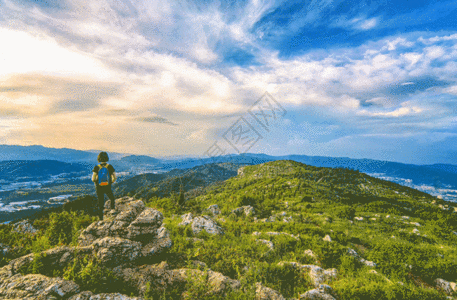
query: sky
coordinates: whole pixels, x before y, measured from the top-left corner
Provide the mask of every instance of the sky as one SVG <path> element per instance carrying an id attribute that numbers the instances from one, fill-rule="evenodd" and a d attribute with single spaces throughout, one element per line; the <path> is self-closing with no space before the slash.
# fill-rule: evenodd
<path id="1" fill-rule="evenodd" d="M 172 155 L 215 156 L 221 154 L 250 152 L 277 155 L 295 154 L 375 159 L 417 164 L 447 163 L 457 164 L 457 1 L 275 1 L 271 0 L 227 1 L 103 1 L 0 0 L 0 144 L 17 145 L 42 145 L 48 147 L 106 151 L 163 157 Z"/>

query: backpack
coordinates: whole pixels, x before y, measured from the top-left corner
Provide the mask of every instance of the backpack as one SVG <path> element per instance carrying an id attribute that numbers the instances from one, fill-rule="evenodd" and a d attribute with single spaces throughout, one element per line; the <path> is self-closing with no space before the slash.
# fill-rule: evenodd
<path id="1" fill-rule="evenodd" d="M 110 175 L 107 167 L 110 166 L 107 164 L 103 166 L 101 165 L 99 165 L 98 178 L 98 184 L 101 186 L 106 186 L 111 184 L 111 177 Z"/>

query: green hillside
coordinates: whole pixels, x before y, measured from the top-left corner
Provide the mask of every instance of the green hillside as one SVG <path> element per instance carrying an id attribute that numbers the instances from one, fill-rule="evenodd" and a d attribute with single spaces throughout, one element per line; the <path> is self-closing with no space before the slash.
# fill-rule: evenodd
<path id="1" fill-rule="evenodd" d="M 236 176 L 219 185 L 208 188 L 205 194 L 189 201 L 178 213 L 211 214 L 204 209 L 216 203 L 221 209 L 221 217 L 216 217 L 218 224 L 226 230 L 223 236 L 203 236 L 204 243 L 194 243 L 185 237 L 193 237 L 191 231 L 178 225 L 182 218 L 172 216 L 170 211 L 162 210 L 169 217 L 167 222 L 173 230 L 175 245 L 171 251 L 174 262 L 178 265 L 187 264 L 189 260 L 203 261 L 211 270 L 218 271 L 233 278 L 244 279 L 248 282 L 261 281 L 266 285 L 279 291 L 286 297 L 297 296 L 310 288 L 309 278 L 294 271 L 278 267 L 278 263 L 285 261 L 306 264 L 316 264 L 324 268 L 337 268 L 339 276 L 329 284 L 335 289 L 339 299 L 445 299 L 445 295 L 435 288 L 434 280 L 440 278 L 455 282 L 457 278 L 457 208 L 432 196 L 404 186 L 381 180 L 353 170 L 312 167 L 292 161 L 277 161 L 240 168 Z M 237 216 L 230 212 L 235 208 L 248 205 L 254 207 L 256 214 L 249 216 Z M 348 248 L 355 250 L 359 256 L 376 264 L 375 268 L 369 267 L 348 254 Z M 275 250 L 269 251 L 266 245 L 255 241 L 259 238 L 273 242 Z M 161 210 L 165 207 L 163 199 L 158 199 L 148 204 Z M 309 249 L 316 255 L 316 260 L 304 254 Z M 278 232 L 294 235 L 297 239 L 285 234 L 269 235 L 265 232 Z M 323 240 L 326 235 L 330 235 L 331 243 Z M 374 269 L 378 274 L 369 273 Z M 256 231 L 261 235 L 253 235 Z"/>
<path id="2" fill-rule="evenodd" d="M 446 299 L 457 296 L 452 290 L 445 291 L 437 287 L 436 280 L 441 278 L 447 282 L 457 282 L 457 206 L 413 189 L 371 177 L 355 170 L 313 167 L 293 161 L 275 161 L 257 165 L 240 167 L 235 176 L 208 186 L 195 197 L 187 193 L 185 202 L 174 194 L 168 197 L 162 197 L 144 187 L 132 192 L 149 206 L 162 211 L 166 228 L 170 231 L 173 245 L 167 252 L 157 257 L 157 262 L 166 261 L 170 269 L 189 268 L 214 271 L 239 281 L 243 288 L 225 295 L 223 299 L 257 299 L 256 282 L 275 290 L 287 299 L 298 299 L 306 292 L 316 287 L 316 278 L 310 269 L 325 273 L 320 282 L 333 287 L 332 298 L 314 298 L 317 299 L 412 299 Z M 63 212 L 34 221 L 39 233 L 33 237 L 15 232 L 7 225 L 0 226 L 0 238 L 4 246 L 20 250 L 20 256 L 32 251 L 38 252 L 56 245 L 72 245 L 82 229 L 94 219 L 81 214 Z M 95 264 L 84 269 L 91 274 L 76 274 L 75 278 L 94 275 L 94 281 L 84 288 L 95 291 L 111 291 L 142 296 L 146 299 L 182 299 L 182 290 L 172 287 L 166 291 L 154 289 L 154 282 L 150 282 L 144 294 L 138 295 L 125 284 L 110 285 L 106 283 L 97 284 L 100 271 Z M 221 299 L 209 293 L 204 278 L 197 277 L 187 281 L 185 299 Z M 184 218 L 214 220 L 217 234 L 205 231 L 196 234 L 193 223 L 182 224 Z M 213 173 L 210 168 L 199 172 L 218 178 L 230 168 Z M 12 259 L 11 255 L 0 260 L 2 266 Z M 148 178 L 141 177 L 134 183 L 147 182 Z M 165 180 L 179 180 L 171 175 Z M 66 230 L 58 224 L 67 224 Z"/>

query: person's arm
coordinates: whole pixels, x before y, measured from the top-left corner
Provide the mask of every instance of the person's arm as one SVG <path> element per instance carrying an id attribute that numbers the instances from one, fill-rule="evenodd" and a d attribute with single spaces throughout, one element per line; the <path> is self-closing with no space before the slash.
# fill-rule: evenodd
<path id="1" fill-rule="evenodd" d="M 117 178 L 116 179 L 116 174 L 114 170 L 112 174 L 111 173 L 111 178 L 113 184 L 115 182 Z"/>
<path id="2" fill-rule="evenodd" d="M 95 172 L 93 172 L 92 176 L 92 180 L 95 184 L 97 182 L 98 178 L 98 174 Z"/>

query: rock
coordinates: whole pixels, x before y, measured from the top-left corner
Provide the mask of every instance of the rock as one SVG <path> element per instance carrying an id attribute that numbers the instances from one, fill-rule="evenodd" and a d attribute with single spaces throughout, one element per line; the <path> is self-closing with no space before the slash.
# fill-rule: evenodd
<path id="1" fill-rule="evenodd" d="M 360 262 L 361 262 L 370 267 L 376 267 L 377 265 L 377 264 L 371 261 L 368 261 L 362 258 L 361 260 L 360 258 Z"/>
<path id="2" fill-rule="evenodd" d="M 264 286 L 259 282 L 257 282 L 256 285 L 256 294 L 255 299 L 258 300 L 285 300 L 285 298 L 275 290 L 272 289 Z"/>
<path id="3" fill-rule="evenodd" d="M 185 226 L 192 223 L 193 217 L 192 213 L 189 213 L 185 214 L 181 216 L 182 222 L 177 225 L 179 226 Z"/>
<path id="4" fill-rule="evenodd" d="M 131 297 L 117 293 L 106 293 L 98 294 L 94 295 L 91 291 L 86 291 L 73 296 L 68 299 L 69 300 L 142 300 L 145 298 L 137 297 Z"/>
<path id="5" fill-rule="evenodd" d="M 386 218 L 390 218 L 390 215 L 386 215 Z"/>
<path id="6" fill-rule="evenodd" d="M 354 217 L 354 219 L 358 221 L 361 221 L 365 218 L 361 217 Z"/>
<path id="7" fill-rule="evenodd" d="M 348 248 L 347 253 L 351 256 L 357 259 L 362 263 L 370 267 L 376 267 L 377 265 L 377 264 L 371 261 L 368 261 L 360 257 L 358 253 L 354 250 L 350 248 Z"/>
<path id="8" fill-rule="evenodd" d="M 283 218 L 283 222 L 288 223 L 293 221 L 293 217 L 291 216 Z"/>
<path id="9" fill-rule="evenodd" d="M 151 257 L 160 253 L 164 251 L 164 250 L 172 247 L 173 243 L 170 237 L 169 231 L 163 226 L 157 230 L 157 237 L 151 242 L 145 246 L 143 247 L 142 252 L 143 257 L 147 257 L 145 258 Z"/>
<path id="10" fill-rule="evenodd" d="M 310 290 L 303 294 L 299 296 L 299 300 L 334 300 L 336 299 L 332 296 L 333 290 L 330 286 L 324 284 L 320 284 L 318 288 L 311 290 Z"/>
<path id="11" fill-rule="evenodd" d="M 268 218 L 263 220 L 263 222 L 275 222 L 276 221 L 276 217 L 275 216 L 271 216 Z"/>
<path id="12" fill-rule="evenodd" d="M 409 219 L 411 217 L 407 216 L 402 216 L 403 219 Z"/>
<path id="13" fill-rule="evenodd" d="M 221 235 L 224 234 L 223 229 L 215 222 L 208 217 L 206 216 L 198 216 L 200 217 L 196 217 L 193 219 L 191 227 L 194 234 L 197 234 L 204 230 L 208 233 L 211 234 Z"/>
<path id="14" fill-rule="evenodd" d="M 416 228 L 415 227 L 412 231 L 412 233 L 414 233 L 418 235 L 420 235 L 420 233 L 418 229 Z"/>
<path id="15" fill-rule="evenodd" d="M 348 248 L 347 253 L 351 256 L 357 258 L 359 258 L 359 255 L 358 254 L 354 249 Z"/>
<path id="16" fill-rule="evenodd" d="M 309 249 L 304 251 L 304 255 L 309 256 L 313 258 L 317 258 L 317 256 L 312 252 L 313 251 Z"/>
<path id="17" fill-rule="evenodd" d="M 221 214 L 221 212 L 218 205 L 216 204 L 210 206 L 206 209 L 215 216 Z"/>
<path id="18" fill-rule="evenodd" d="M 299 263 L 295 262 L 281 262 L 277 265 L 282 265 L 287 264 L 291 265 L 295 268 L 297 268 L 301 270 L 302 271 L 308 271 L 311 279 L 316 287 L 317 287 L 322 283 L 325 281 L 332 280 L 332 279 L 337 277 L 337 270 L 334 268 L 325 270 L 322 268 L 318 266 L 314 265 L 303 265 Z"/>
<path id="19" fill-rule="evenodd" d="M 252 206 L 248 205 L 250 206 L 244 206 L 236 208 L 232 210 L 232 213 L 239 216 L 240 215 L 244 213 L 246 216 L 253 215 L 255 214 L 255 210 Z"/>
<path id="20" fill-rule="evenodd" d="M 39 274 L 31 274 L 25 275 L 17 274 L 6 278 L 2 278 L 0 282 L 0 299 L 22 299 L 26 300 L 47 299 L 51 299 L 55 297 L 58 299 L 65 299 L 81 291 L 78 285 L 72 281 L 64 280 L 60 278 L 52 278 Z"/>
<path id="21" fill-rule="evenodd" d="M 96 256 L 104 266 L 113 266 L 119 264 L 119 262 L 131 262 L 139 259 L 142 257 L 141 250 L 142 246 L 140 242 L 137 242 L 126 239 L 115 237 L 104 237 L 106 238 L 99 239 L 93 242 L 94 249 Z"/>
<path id="22" fill-rule="evenodd" d="M 421 226 L 420 223 L 416 222 L 410 222 L 410 224 L 420 227 L 418 226 Z"/>
<path id="23" fill-rule="evenodd" d="M 157 237 L 160 233 L 160 229 L 162 225 L 163 216 L 160 211 L 150 208 L 145 208 L 144 203 L 140 200 L 136 200 L 129 197 L 125 197 L 116 200 L 116 211 L 118 215 L 113 219 L 106 218 L 106 220 L 94 222 L 81 232 L 78 242 L 79 246 L 89 246 L 97 240 L 107 237 L 116 237 L 141 242 L 142 245 L 151 243 L 151 241 L 157 240 Z"/>
<path id="24" fill-rule="evenodd" d="M 439 278 L 435 280 L 435 283 L 436 287 L 442 290 L 449 295 L 452 295 L 455 290 L 456 292 L 456 283 L 447 281 L 443 279 Z"/>
<path id="25" fill-rule="evenodd" d="M 328 235 L 326 235 L 323 239 L 323 240 L 328 242 L 332 242 L 331 237 Z"/>
<path id="26" fill-rule="evenodd" d="M 30 234 L 34 234 L 38 231 L 29 223 L 29 220 L 23 220 L 19 222 L 14 224 L 13 226 L 14 226 L 13 230 L 19 233 Z"/>
<path id="27" fill-rule="evenodd" d="M 157 234 L 157 230 L 162 224 L 163 219 L 163 215 L 160 211 L 150 208 L 145 208 L 141 213 L 127 228 L 127 237 L 128 239 L 140 241 L 141 240 L 149 240 L 153 238 Z"/>
<path id="28" fill-rule="evenodd" d="M 262 239 L 258 239 L 257 241 L 262 243 L 266 245 L 267 245 L 267 246 L 270 250 L 274 250 L 274 244 L 270 241 Z"/>

